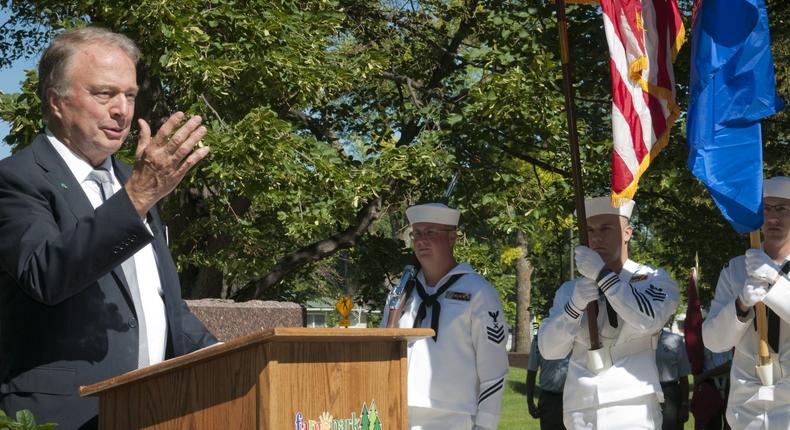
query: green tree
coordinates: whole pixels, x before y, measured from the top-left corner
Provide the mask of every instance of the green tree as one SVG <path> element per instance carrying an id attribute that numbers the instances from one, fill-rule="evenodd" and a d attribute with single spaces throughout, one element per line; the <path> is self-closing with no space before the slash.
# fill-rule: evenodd
<path id="1" fill-rule="evenodd" d="M 53 30 L 83 24 L 83 20 L 123 32 L 139 42 L 143 55 L 139 115 L 155 124 L 177 107 L 205 115 L 210 132 L 205 141 L 212 147 L 212 157 L 163 204 L 189 296 L 272 297 L 299 300 L 335 289 L 348 278 L 336 276 L 341 265 L 350 263 L 350 280 L 358 285 L 359 300 L 380 303 L 383 293 L 381 273 L 397 273 L 407 257 L 394 226 L 403 226 L 403 209 L 412 202 L 436 198 L 450 174 L 463 169 L 458 206 L 469 206 L 469 230 L 477 231 L 475 188 L 481 183 L 494 188 L 488 179 L 490 163 L 509 159 L 502 150 L 480 158 L 480 139 L 487 138 L 501 124 L 520 121 L 542 110 L 535 101 L 547 97 L 560 107 L 560 95 L 535 95 L 536 100 L 522 100 L 514 91 L 555 87 L 549 58 L 540 47 L 528 42 L 516 52 L 497 39 L 502 28 L 530 17 L 529 8 L 516 4 L 489 5 L 481 2 L 424 2 L 415 8 L 387 2 L 254 2 L 243 5 L 230 1 L 213 2 L 208 9 L 200 1 L 164 6 L 145 1 L 112 3 L 36 1 L 11 3 L 14 22 L 33 26 L 39 33 L 4 32 L 3 59 L 29 53 L 31 45 L 43 45 Z M 14 123 L 14 131 L 7 140 L 15 150 L 25 145 L 40 128 L 32 75 L 26 90 L 12 101 L 4 100 L 2 115 Z M 531 119 L 531 139 L 551 142 L 558 130 L 544 124 L 545 116 Z M 492 108 L 501 120 L 482 129 L 475 124 Z M 548 167 L 524 146 L 516 153 L 534 164 Z M 507 44 L 518 44 L 532 36 L 524 28 Z M 502 136 L 495 141 L 510 151 L 519 143 Z M 351 250 L 342 260 L 335 255 L 339 249 Z M 534 77 L 546 80 L 537 87 L 529 83 Z M 521 65 L 534 52 L 542 57 Z"/>
<path id="2" fill-rule="evenodd" d="M 394 282 L 410 254 L 406 247 L 404 209 L 412 203 L 438 198 L 452 173 L 462 172 L 453 203 L 464 211 L 457 255 L 471 262 L 500 291 L 510 325 L 516 322 L 516 302 L 528 302 L 533 314 L 544 315 L 556 289 L 568 277 L 573 210 L 554 1 L 447 1 L 278 1 L 190 0 L 164 4 L 150 0 L 105 2 L 39 0 L 4 2 L 11 15 L 0 31 L 0 67 L 21 56 L 34 55 L 58 30 L 91 23 L 122 32 L 138 42 L 143 53 L 137 114 L 155 125 L 179 108 L 205 117 L 212 154 L 162 205 L 188 297 L 272 298 L 299 301 L 318 296 L 335 297 L 340 289 L 351 292 L 357 303 L 381 304 L 389 283 Z M 641 180 L 633 252 L 635 258 L 667 268 L 678 279 L 683 279 L 697 252 L 701 257 L 705 295 L 724 261 L 745 249 L 747 243 L 726 225 L 703 188 L 686 170 L 685 126 L 682 120 L 673 128 L 669 145 Z M 585 183 L 589 195 L 605 193 L 609 187 L 611 139 L 608 55 L 599 10 L 591 6 L 572 6 L 568 9 Z M 41 128 L 33 72 L 20 94 L 0 96 L 0 116 L 13 124 L 6 142 L 19 151 Z M 788 100 L 789 6 L 786 2 L 771 0 L 769 5 L 780 93 Z M 787 112 L 766 120 L 766 172 L 790 172 Z M 675 66 L 680 107 L 687 104 L 689 48 L 684 47 Z M 517 288 L 517 249 L 533 268 L 530 285 Z M 685 18 L 690 18 L 690 1 L 680 1 Z M 530 319 L 522 310 L 520 328 Z"/>

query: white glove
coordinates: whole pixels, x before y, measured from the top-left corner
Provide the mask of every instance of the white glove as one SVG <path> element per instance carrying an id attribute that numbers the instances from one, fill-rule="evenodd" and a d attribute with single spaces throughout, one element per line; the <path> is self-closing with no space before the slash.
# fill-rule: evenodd
<path id="1" fill-rule="evenodd" d="M 579 311 L 583 311 L 586 307 L 587 304 L 598 299 L 599 295 L 599 290 L 597 284 L 592 280 L 585 278 L 581 278 L 576 283 L 570 300 L 570 304 Z"/>
<path id="2" fill-rule="evenodd" d="M 762 280 L 764 280 L 769 287 L 776 280 L 779 274 L 780 268 L 762 249 L 750 249 L 746 251 L 746 264 L 747 276 Z"/>
<path id="3" fill-rule="evenodd" d="M 763 280 L 748 277 L 745 283 L 742 291 L 739 296 L 739 299 L 742 304 L 747 307 L 753 307 L 757 302 L 762 302 L 767 293 L 766 284 Z"/>
<path id="4" fill-rule="evenodd" d="M 595 281 L 601 271 L 605 266 L 604 262 L 598 253 L 586 246 L 577 246 L 575 249 L 575 260 L 577 268 L 580 274 L 585 277 Z"/>

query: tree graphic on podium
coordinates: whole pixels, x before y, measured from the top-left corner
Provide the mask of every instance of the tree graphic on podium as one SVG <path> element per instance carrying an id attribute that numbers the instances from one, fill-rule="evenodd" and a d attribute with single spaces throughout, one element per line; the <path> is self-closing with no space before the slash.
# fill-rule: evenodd
<path id="1" fill-rule="evenodd" d="M 364 402 L 363 405 L 361 412 L 360 423 L 361 424 L 360 428 L 363 430 L 367 430 L 369 429 L 370 421 L 368 417 L 368 410 L 367 406 Z"/>
<path id="2" fill-rule="evenodd" d="M 375 402 L 376 401 L 372 401 L 370 411 L 370 423 L 368 429 L 371 430 L 381 430 L 381 423 L 378 417 L 377 412 L 377 408 Z"/>

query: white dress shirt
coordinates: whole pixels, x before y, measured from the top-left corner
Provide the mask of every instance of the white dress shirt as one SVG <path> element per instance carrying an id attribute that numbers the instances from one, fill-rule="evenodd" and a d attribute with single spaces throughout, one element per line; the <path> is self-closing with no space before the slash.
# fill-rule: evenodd
<path id="1" fill-rule="evenodd" d="M 163 292 L 158 272 L 156 259 L 152 245 L 148 244 L 133 255 L 141 301 L 143 309 L 136 309 L 138 315 L 144 314 L 148 347 L 148 359 L 149 365 L 158 363 L 164 360 L 165 354 L 167 331 L 167 322 L 164 303 L 162 296 Z M 53 147 L 63 159 L 71 172 L 80 184 L 91 204 L 95 209 L 103 203 L 102 194 L 99 184 L 87 178 L 94 169 L 91 165 L 76 155 L 53 135 L 48 128 L 45 133 Z M 100 166 L 110 172 L 113 179 L 113 187 L 114 193 L 122 189 L 121 184 L 116 180 L 110 156 Z M 150 232 L 147 222 L 143 221 Z"/>

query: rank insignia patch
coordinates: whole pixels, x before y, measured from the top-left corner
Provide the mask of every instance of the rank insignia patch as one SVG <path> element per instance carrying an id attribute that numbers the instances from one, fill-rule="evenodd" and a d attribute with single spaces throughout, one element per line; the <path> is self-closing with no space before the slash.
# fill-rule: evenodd
<path id="1" fill-rule="evenodd" d="M 472 294 L 468 293 L 453 291 L 448 291 L 445 293 L 445 297 L 452 300 L 465 301 L 467 302 L 471 300 L 471 295 Z"/>
<path id="2" fill-rule="evenodd" d="M 655 287 L 654 285 L 650 284 L 648 288 L 646 289 L 645 293 L 650 296 L 653 301 L 663 301 L 666 299 L 667 295 L 662 288 Z"/>
<path id="3" fill-rule="evenodd" d="M 489 341 L 495 344 L 501 344 L 505 340 L 506 336 L 505 328 L 504 324 L 500 324 L 498 320 L 500 313 L 499 309 L 494 311 L 488 311 L 488 314 L 491 320 L 486 327 L 486 331 L 487 337 Z"/>
<path id="4" fill-rule="evenodd" d="M 648 274 L 638 274 L 640 275 L 636 275 L 632 276 L 631 281 L 632 282 L 638 282 L 646 280 L 648 276 L 646 275 Z"/>

